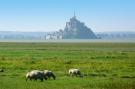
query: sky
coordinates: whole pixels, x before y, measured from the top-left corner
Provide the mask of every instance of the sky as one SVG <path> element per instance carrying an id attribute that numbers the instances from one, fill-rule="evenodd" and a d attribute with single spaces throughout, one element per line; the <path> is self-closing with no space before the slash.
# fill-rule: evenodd
<path id="1" fill-rule="evenodd" d="M 35 32 L 39 31 L 48 32 L 56 31 L 60 29 L 64 29 L 66 22 L 68 22 L 71 17 L 73 17 L 75 11 L 77 19 L 84 23 L 95 32 L 107 32 L 120 31 L 118 32 L 125 31 L 131 31 L 131 32 L 135 31 L 135 0 L 0 0 L 0 31 L 22 31 L 26 32 L 26 31 L 30 32 L 33 31 Z"/>

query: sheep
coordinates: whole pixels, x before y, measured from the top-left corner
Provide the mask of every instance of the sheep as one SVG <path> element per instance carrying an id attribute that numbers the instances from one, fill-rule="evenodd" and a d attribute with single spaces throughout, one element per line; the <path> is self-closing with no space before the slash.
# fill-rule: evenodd
<path id="1" fill-rule="evenodd" d="M 44 70 L 44 73 L 46 77 L 50 79 L 52 77 L 55 81 L 56 77 L 52 71 L 48 70 Z"/>
<path id="2" fill-rule="evenodd" d="M 76 78 L 79 74 L 80 78 L 81 76 L 82 78 L 81 73 L 79 69 L 69 69 L 69 75 L 73 76 L 71 77 L 76 76 Z"/>
<path id="3" fill-rule="evenodd" d="M 34 80 L 41 79 L 39 80 L 43 81 L 43 79 L 47 80 L 46 76 L 45 76 L 43 71 L 35 70 L 31 71 L 26 74 L 26 82 L 29 78 L 29 80 Z"/>

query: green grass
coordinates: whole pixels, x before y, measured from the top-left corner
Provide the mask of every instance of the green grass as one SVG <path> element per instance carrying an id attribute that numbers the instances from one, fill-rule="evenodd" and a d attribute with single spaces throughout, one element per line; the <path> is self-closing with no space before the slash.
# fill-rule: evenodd
<path id="1" fill-rule="evenodd" d="M 135 89 L 135 43 L 0 43 L 0 69 L 4 69 L 4 72 L 0 72 L 0 89 Z M 48 80 L 43 82 L 37 81 L 30 81 L 26 82 L 25 79 L 25 75 L 29 70 L 33 70 L 34 69 L 38 69 L 42 70 L 47 69 L 54 71 L 57 77 L 56 80 Z M 83 78 L 78 78 L 74 77 L 72 78 L 68 76 L 67 77 L 68 69 L 70 69 L 71 68 L 79 68 L 84 76 Z"/>

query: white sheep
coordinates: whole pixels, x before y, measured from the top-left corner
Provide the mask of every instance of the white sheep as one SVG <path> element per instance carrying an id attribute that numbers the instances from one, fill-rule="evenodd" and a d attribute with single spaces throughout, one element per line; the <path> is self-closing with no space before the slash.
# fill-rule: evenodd
<path id="1" fill-rule="evenodd" d="M 52 77 L 55 81 L 56 77 L 52 71 L 48 70 L 44 70 L 44 73 L 46 77 L 50 79 Z"/>
<path id="2" fill-rule="evenodd" d="M 74 76 L 76 76 L 77 78 L 78 74 L 81 78 L 81 73 L 79 69 L 69 69 L 69 75 Z"/>
<path id="3" fill-rule="evenodd" d="M 45 76 L 43 71 L 35 70 L 33 70 L 29 72 L 26 74 L 26 82 L 29 78 L 31 80 L 35 79 L 33 80 L 41 79 L 39 80 L 43 81 L 43 79 L 47 80 L 46 76 Z"/>

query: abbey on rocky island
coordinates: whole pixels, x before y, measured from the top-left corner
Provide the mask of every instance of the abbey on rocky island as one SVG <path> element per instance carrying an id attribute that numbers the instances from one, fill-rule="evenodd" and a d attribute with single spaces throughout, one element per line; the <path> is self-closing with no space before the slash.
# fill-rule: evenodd
<path id="1" fill-rule="evenodd" d="M 75 15 L 74 13 L 74 15 L 70 20 L 69 22 L 66 22 L 66 26 L 65 26 L 64 30 L 60 30 L 56 32 L 52 33 L 54 34 L 49 35 L 51 39 L 97 39 L 97 37 L 91 29 L 86 26 L 85 25 L 82 21 L 81 23 L 79 20 L 78 21 Z"/>

